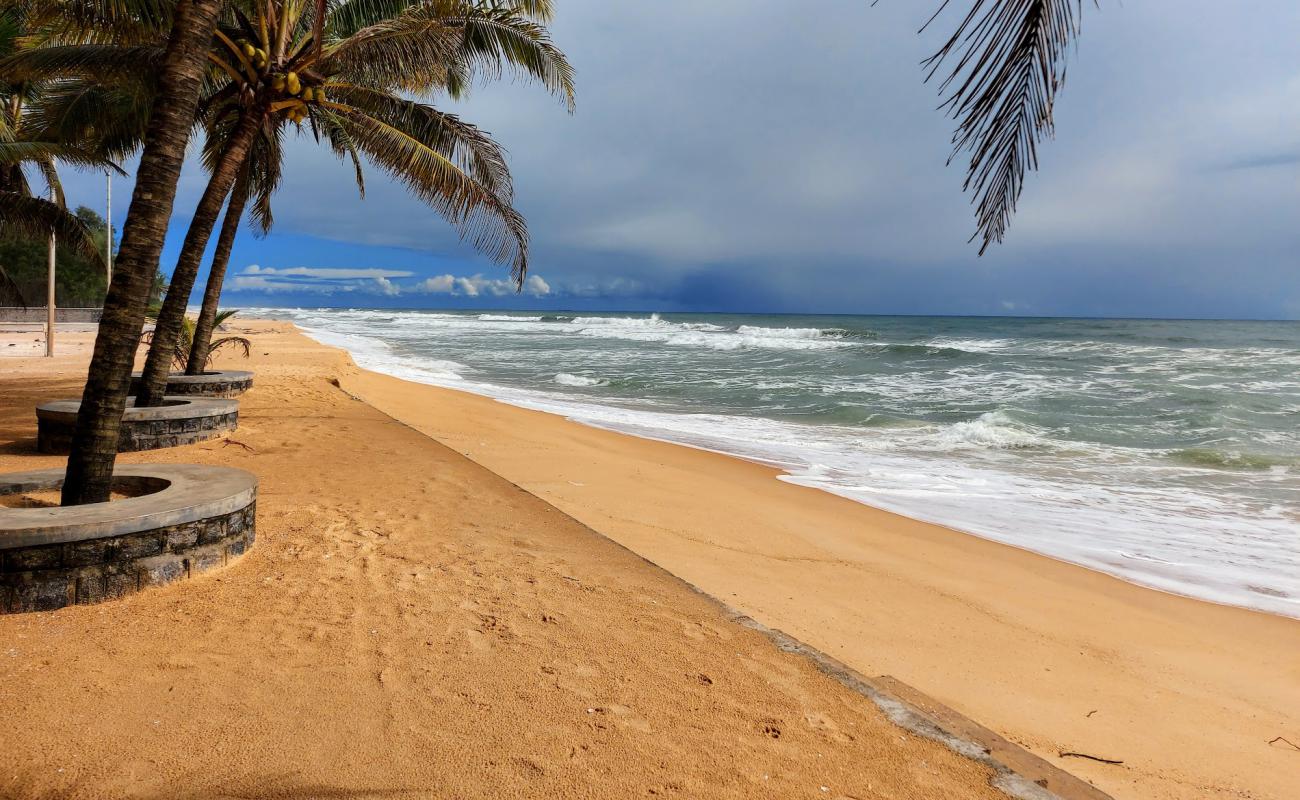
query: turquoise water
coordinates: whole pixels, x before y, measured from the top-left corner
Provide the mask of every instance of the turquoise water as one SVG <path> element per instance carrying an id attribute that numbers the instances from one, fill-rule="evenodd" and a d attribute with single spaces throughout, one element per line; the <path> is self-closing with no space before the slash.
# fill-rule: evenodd
<path id="1" fill-rule="evenodd" d="M 1300 617 L 1300 323 L 819 316 L 683 315 L 268 309 L 260 313 L 293 320 L 319 339 L 351 350 L 360 365 L 406 378 L 473 391 L 604 427 L 725 452 L 780 466 L 789 480 L 1088 566 L 1160 589 Z"/>

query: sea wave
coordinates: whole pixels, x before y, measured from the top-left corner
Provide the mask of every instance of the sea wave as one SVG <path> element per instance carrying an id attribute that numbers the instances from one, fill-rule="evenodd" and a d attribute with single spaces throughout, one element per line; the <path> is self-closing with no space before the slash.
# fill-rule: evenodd
<path id="1" fill-rule="evenodd" d="M 1290 468 L 1300 466 L 1300 458 L 1263 453 L 1253 453 L 1219 449 L 1208 447 L 1187 448 L 1170 451 L 1167 456 L 1172 460 L 1186 465 L 1233 470 L 1256 471 L 1286 471 Z"/>
<path id="2" fill-rule="evenodd" d="M 607 386 L 610 382 L 604 379 L 562 372 L 557 374 L 553 377 L 553 381 L 557 384 L 565 386 L 580 387 Z"/>
<path id="3" fill-rule="evenodd" d="M 822 329 L 800 328 L 778 328 L 743 325 L 734 329 L 713 323 L 668 321 L 656 314 L 641 318 L 611 317 L 577 317 L 570 323 L 580 335 L 592 337 L 651 343 L 658 343 L 681 347 L 698 347 L 724 351 L 750 348 L 761 349 L 796 350 L 830 349 L 847 345 L 840 338 L 826 335 Z"/>
<path id="4" fill-rule="evenodd" d="M 294 318 L 318 339 L 348 348 L 362 366 L 418 381 L 462 389 L 605 428 L 749 458 L 784 470 L 782 479 L 971 532 L 1170 591 L 1300 617 L 1300 596 L 1285 589 L 1300 572 L 1300 550 L 1294 537 L 1300 505 L 1300 440 L 1289 421 L 1300 409 L 1300 384 L 1290 366 L 1300 348 L 1271 348 L 1251 331 L 1226 338 L 1223 327 L 1195 331 L 1183 341 L 1139 332 L 1130 338 L 1108 334 L 1098 323 L 871 321 L 878 338 L 861 319 L 772 317 L 544 314 L 359 310 L 294 312 Z"/>
<path id="5" fill-rule="evenodd" d="M 1013 419 L 1007 412 L 999 410 L 982 414 L 974 420 L 959 422 L 946 427 L 935 436 L 935 442 L 940 448 L 947 449 L 973 448 L 1003 450 L 1045 449 L 1053 446 L 1053 442 L 1046 433 Z"/>

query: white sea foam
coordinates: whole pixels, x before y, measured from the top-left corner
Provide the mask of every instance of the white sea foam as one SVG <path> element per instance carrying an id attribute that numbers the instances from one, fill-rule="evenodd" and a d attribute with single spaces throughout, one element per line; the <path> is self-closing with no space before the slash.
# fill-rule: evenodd
<path id="1" fill-rule="evenodd" d="M 592 337 L 651 343 L 659 343 L 682 347 L 698 347 L 724 351 L 751 348 L 794 350 L 828 349 L 843 346 L 844 342 L 825 336 L 819 329 L 789 328 L 767 328 L 744 325 L 734 330 L 717 324 L 667 321 L 656 314 L 643 318 L 609 317 L 578 317 L 568 324 L 579 334 Z"/>
<path id="2" fill-rule="evenodd" d="M 603 386 L 608 385 L 608 381 L 602 379 L 568 373 L 559 373 L 554 376 L 553 381 L 558 384 L 566 386 L 581 387 Z"/>
<path id="3" fill-rule="evenodd" d="M 1046 435 L 1036 432 L 1026 425 L 1016 423 L 1003 411 L 986 412 L 974 420 L 959 422 L 943 428 L 933 437 L 938 450 L 947 451 L 971 447 L 995 449 L 1021 449 L 1049 447 L 1051 442 Z"/>
<path id="4" fill-rule="evenodd" d="M 422 382 L 464 389 L 609 429 L 724 452 L 778 466 L 790 481 L 1074 562 L 1156 588 L 1300 618 L 1300 511 L 1293 501 L 1260 502 L 1247 497 L 1241 487 L 1278 486 L 1282 497 L 1296 498 L 1294 458 L 1258 468 L 1242 459 L 1252 485 L 1234 481 L 1236 444 L 1212 438 L 1243 414 L 1280 420 L 1253 440 L 1280 453 L 1300 453 L 1295 427 L 1279 423 L 1300 409 L 1300 379 L 1285 367 L 1296 354 L 1282 348 L 1251 348 L 1263 362 L 1280 368 L 1264 377 L 1239 378 L 1233 356 L 1210 348 L 1177 348 L 1106 342 L 1059 342 L 1014 338 L 933 336 L 869 346 L 859 352 L 887 353 L 889 369 L 828 374 L 812 368 L 777 375 L 743 363 L 797 365 L 805 358 L 842 358 L 838 348 L 865 344 L 831 328 L 668 320 L 655 316 L 588 316 L 562 320 L 495 314 L 360 311 L 291 312 L 313 337 L 347 348 L 362 366 Z M 722 391 L 761 391 L 765 407 L 752 413 L 687 413 L 673 401 L 623 394 L 601 377 L 613 373 L 656 377 L 646 391 L 668 381 L 680 391 L 704 384 Z M 931 420 L 904 419 L 875 426 L 807 424 L 782 416 L 794 397 L 823 398 L 836 408 L 936 412 Z M 1144 410 L 1172 387 L 1186 382 L 1192 398 L 1207 393 L 1203 411 L 1164 418 Z M 1074 420 L 1096 427 L 1101 440 L 1085 441 L 1019 408 L 1065 404 Z M 1131 428 L 1151 437 L 1205 436 L 1214 450 L 1206 455 L 1128 444 Z M 1227 408 L 1209 392 L 1255 390 L 1270 404 Z M 524 376 L 505 381 L 483 365 L 490 356 L 496 364 L 536 365 L 531 385 Z M 925 353 L 928 347 L 985 354 L 979 361 Z M 545 357 L 574 349 L 566 361 L 583 358 L 581 372 L 564 371 L 565 361 Z M 644 343 L 644 347 L 583 345 L 585 340 Z M 1018 367 L 1024 359 L 1048 359 L 1037 373 Z M 1068 368 L 1075 358 L 1089 358 L 1087 369 Z M 684 376 L 697 360 L 711 365 Z M 451 343 L 481 343 L 447 352 Z"/>

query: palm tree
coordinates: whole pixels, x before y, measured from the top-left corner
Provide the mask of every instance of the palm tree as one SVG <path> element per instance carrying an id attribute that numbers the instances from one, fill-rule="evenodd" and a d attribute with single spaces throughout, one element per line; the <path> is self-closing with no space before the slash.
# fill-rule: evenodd
<path id="1" fill-rule="evenodd" d="M 1039 141 L 1052 135 L 1055 98 L 1065 76 L 1065 62 L 1071 42 L 1078 36 L 1082 0 L 970 0 L 969 9 L 952 34 L 928 61 L 927 82 L 947 63 L 954 65 L 939 84 L 945 98 L 941 107 L 957 122 L 950 162 L 965 152 L 970 157 L 963 190 L 971 192 L 976 209 L 977 229 L 970 239 L 981 238 L 980 256 L 994 243 L 1002 242 L 1021 193 L 1027 171 L 1037 169 Z M 953 3 L 944 0 L 926 27 Z"/>
<path id="2" fill-rule="evenodd" d="M 183 0 L 174 6 L 165 0 L 38 0 L 46 45 L 25 60 L 6 59 L 0 74 L 47 71 L 141 78 L 143 63 L 159 88 L 151 101 L 136 192 L 123 231 L 117 275 L 107 299 L 64 485 L 64 504 L 106 500 L 133 354 L 175 190 L 180 161 L 201 93 L 217 108 L 239 103 L 232 132 L 200 209 L 214 218 L 257 129 L 246 117 L 265 119 L 279 113 L 328 137 L 332 147 L 355 157 L 359 150 L 404 181 L 462 229 L 463 235 L 495 258 L 510 263 L 520 281 L 526 268 L 526 227 L 509 204 L 509 180 L 498 148 L 471 126 L 418 103 L 405 107 L 399 93 L 438 85 L 461 92 L 476 71 L 500 72 L 508 67 L 537 78 L 572 102 L 572 71 L 538 24 L 527 18 L 549 16 L 549 0 L 348 0 L 338 3 L 318 0 L 316 21 L 304 20 L 300 4 L 268 0 L 252 10 L 261 17 L 256 28 L 236 8 L 235 23 L 265 46 L 250 62 L 246 41 L 235 43 L 215 29 L 221 9 L 215 0 Z M 210 94 L 200 92 L 213 76 L 202 68 L 214 35 L 233 57 L 221 70 L 237 80 Z M 327 48 L 322 28 L 326 10 L 333 10 L 334 32 Z M 285 71 L 282 85 L 267 67 L 302 69 L 296 81 Z M 164 49 L 155 44 L 159 29 L 169 30 Z M 112 93 L 96 90 L 81 98 L 107 99 Z M 203 247 L 188 247 L 196 261 Z"/>
<path id="3" fill-rule="evenodd" d="M 64 0 L 46 11 L 55 24 L 78 27 L 83 32 L 138 28 L 140 20 L 170 19 L 170 32 L 155 74 L 158 88 L 152 106 L 132 199 L 123 229 L 114 278 L 108 291 L 83 394 L 62 491 L 62 504 L 70 505 L 108 501 L 119 436 L 139 334 L 143 325 L 145 305 L 156 271 L 205 71 L 205 58 L 221 7 L 221 0 L 178 0 L 174 5 L 156 0 Z"/>
<path id="4" fill-rule="evenodd" d="M 226 127 L 219 155 L 211 160 L 212 176 L 193 218 L 163 306 L 137 398 L 138 405 L 158 404 L 165 393 L 170 353 L 179 332 L 203 252 L 221 208 L 260 131 L 269 140 L 286 124 L 307 122 L 314 133 L 357 160 L 358 150 L 395 176 L 460 229 L 463 237 L 496 260 L 511 264 L 513 274 L 521 282 L 528 265 L 526 223 L 512 207 L 508 173 L 499 147 L 472 125 L 400 96 L 399 92 L 464 91 L 476 69 L 499 73 L 506 65 L 535 78 L 572 103 L 572 69 L 535 18 L 549 18 L 550 0 L 433 0 L 374 2 L 370 0 L 322 4 L 318 36 L 301 5 L 272 0 L 236 5 L 232 22 L 216 31 L 221 45 L 208 58 L 230 80 L 213 96 L 212 113 Z M 211 323 L 201 318 L 196 343 L 201 348 L 211 331 Z M 224 265 L 207 309 L 214 311 Z"/>
<path id="5" fill-rule="evenodd" d="M 223 218 L 204 293 L 201 309 L 193 328 L 187 358 L 172 362 L 177 369 L 182 369 L 189 375 L 200 375 L 207 367 L 212 349 L 211 338 L 213 332 L 221 321 L 218 305 L 226 271 L 233 245 L 250 192 L 249 179 L 244 175 L 232 189 Z"/>

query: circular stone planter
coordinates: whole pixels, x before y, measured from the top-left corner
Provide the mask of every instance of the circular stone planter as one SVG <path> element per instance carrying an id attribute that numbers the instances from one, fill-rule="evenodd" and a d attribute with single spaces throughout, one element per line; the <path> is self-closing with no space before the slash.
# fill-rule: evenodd
<path id="1" fill-rule="evenodd" d="M 165 395 L 229 398 L 237 397 L 251 388 L 254 374 L 250 371 L 221 371 L 205 372 L 199 375 L 187 375 L 179 372 L 169 375 Z M 133 373 L 130 391 L 132 395 L 137 393 L 141 377 L 141 373 Z"/>
<path id="2" fill-rule="evenodd" d="M 97 603 L 184 578 L 226 564 L 243 554 L 254 543 L 257 478 L 246 471 L 218 465 L 123 465 L 114 472 L 113 490 L 137 496 L 110 502 L 67 507 L 0 508 L 0 614 L 56 609 L 73 604 Z M 62 488 L 63 469 L 0 474 L 0 496 Z"/>
<path id="3" fill-rule="evenodd" d="M 235 400 L 210 398 L 194 398 L 166 396 L 165 405 L 145 408 L 133 408 L 134 398 L 130 398 L 121 423 L 118 452 L 126 452 L 166 448 L 211 439 L 224 432 L 237 429 L 238 404 Z M 38 420 L 38 449 L 44 453 L 65 453 L 69 450 L 80 404 L 80 400 L 59 400 L 41 404 L 35 409 Z"/>

